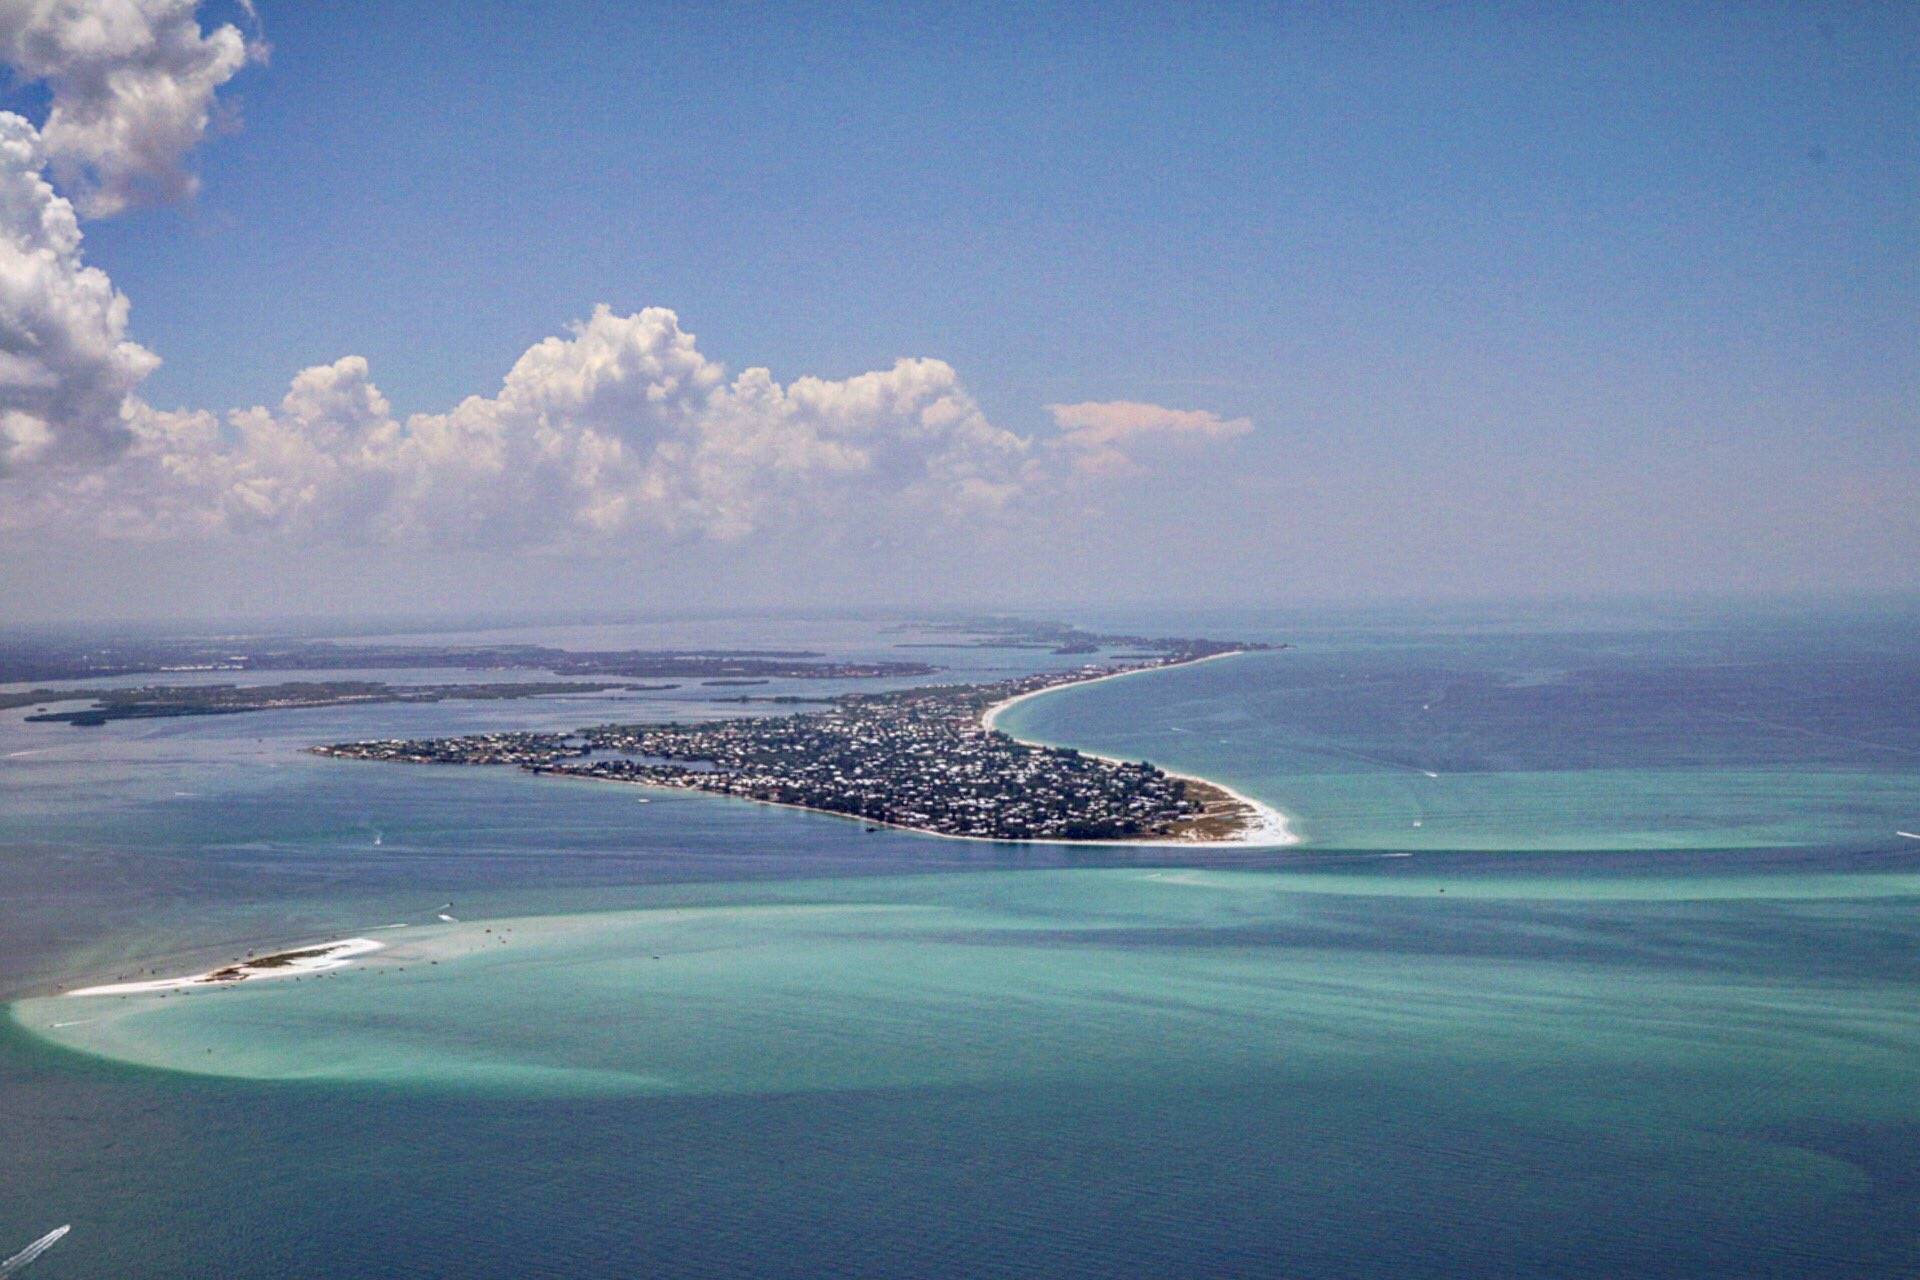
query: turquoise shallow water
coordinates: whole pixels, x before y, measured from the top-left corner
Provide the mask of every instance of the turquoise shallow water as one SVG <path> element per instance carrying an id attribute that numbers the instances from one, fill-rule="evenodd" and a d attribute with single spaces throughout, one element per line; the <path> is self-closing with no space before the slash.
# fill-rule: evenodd
<path id="1" fill-rule="evenodd" d="M 14 1141 L 0 1146 L 0 1241 L 76 1223 L 37 1273 L 184 1275 L 1897 1276 L 1919 1269 L 1920 845 L 1892 834 L 1920 813 L 1911 697 L 1919 664 L 1895 631 L 1859 620 L 1826 625 L 1457 629 L 1402 622 L 1300 637 L 1297 649 L 1059 692 L 1016 709 L 1006 728 L 1222 777 L 1295 814 L 1310 843 L 1278 854 L 1233 851 L 1168 867 L 1165 852 L 961 845 L 762 807 L 477 771 L 380 768 L 301 757 L 297 745 L 393 715 L 148 726 L 87 740 L 7 727 L 0 838 L 9 1018 L 0 1024 L 0 1096 Z M 366 933 L 390 947 L 330 976 L 166 997 L 72 999 L 54 990 L 135 970 L 190 971 L 252 947 Z M 593 718 L 566 706 L 518 709 L 554 724 Z M 501 717 L 450 705 L 408 717 Z"/>
<path id="2" fill-rule="evenodd" d="M 1761 1090 L 1791 1096 L 1806 1120 L 1897 1118 L 1920 1070 L 1898 925 L 1920 892 L 1920 874 L 1819 878 L 1803 888 L 1782 877 L 1579 885 L 1430 873 L 1364 888 L 1351 877 L 1223 870 L 1099 870 L 844 881 L 703 897 L 702 905 L 486 921 L 384 932 L 390 950 L 343 973 L 182 995 L 29 1000 L 13 1006 L 17 1022 L 55 1042 L 171 1070 L 255 1078 L 355 1081 L 415 1090 L 722 1094 L 1136 1080 L 1182 1081 L 1245 1070 L 1364 1071 L 1385 1054 L 1433 1069 L 1534 1069 L 1575 1054 L 1594 1071 L 1728 1073 L 1724 1098 L 1699 1089 L 1635 1111 L 1634 1125 L 1739 1120 Z M 1849 970 L 1752 943 L 1756 929 L 1805 930 L 1843 910 L 1864 935 L 1882 934 L 1884 955 L 1859 946 Z M 1554 1103 L 1556 1113 L 1617 1121 L 1600 1098 Z M 1517 1081 L 1510 1105 L 1539 1108 L 1552 1093 Z"/>

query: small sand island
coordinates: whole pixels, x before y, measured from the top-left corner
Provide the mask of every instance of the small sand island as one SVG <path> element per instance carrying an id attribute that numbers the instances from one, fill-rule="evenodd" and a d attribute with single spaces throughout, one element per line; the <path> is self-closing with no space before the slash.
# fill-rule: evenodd
<path id="1" fill-rule="evenodd" d="M 65 994 L 73 996 L 133 995 L 223 985 L 264 978 L 309 975 L 342 967 L 358 956 L 382 949 L 383 943 L 365 938 L 349 938 L 245 959 L 202 973 L 178 977 L 118 982 L 78 989 Z"/>
<path id="2" fill-rule="evenodd" d="M 439 739 L 381 740 L 315 747 L 316 753 L 338 758 L 416 763 L 514 766 L 533 773 L 699 791 L 834 814 L 869 824 L 973 840 L 1274 846 L 1295 843 L 1283 814 L 1220 784 L 1154 766 L 1015 739 L 995 726 L 999 715 L 1020 701 L 1061 687 L 1229 657 L 1270 646 L 1205 640 L 1152 640 L 1130 636 L 1101 638 L 1133 650 L 1121 660 L 989 684 L 930 686 L 834 698 L 823 711 L 683 724 L 600 725 L 572 733 L 512 732 Z"/>

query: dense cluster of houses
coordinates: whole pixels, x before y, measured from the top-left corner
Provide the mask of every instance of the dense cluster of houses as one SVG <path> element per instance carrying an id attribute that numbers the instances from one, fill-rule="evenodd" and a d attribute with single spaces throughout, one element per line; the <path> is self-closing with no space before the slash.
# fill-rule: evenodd
<path id="1" fill-rule="evenodd" d="M 1174 835 L 1206 810 L 1187 782 L 1144 762 L 1116 762 L 1068 749 L 1024 744 L 985 725 L 985 712 L 994 704 L 1042 689 L 1231 651 L 1239 647 L 1180 641 L 1181 646 L 1128 664 L 1032 675 L 995 684 L 936 686 L 841 697 L 824 711 L 684 724 L 603 725 L 570 734 L 509 732 L 440 739 L 374 741 L 317 748 L 325 755 L 410 762 L 511 765 L 542 773 L 690 789 L 847 815 L 873 823 L 979 838 L 1099 840 Z"/>

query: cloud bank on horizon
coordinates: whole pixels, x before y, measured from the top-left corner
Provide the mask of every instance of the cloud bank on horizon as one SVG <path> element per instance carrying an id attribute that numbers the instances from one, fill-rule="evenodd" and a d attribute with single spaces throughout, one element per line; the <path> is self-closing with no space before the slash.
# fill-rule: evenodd
<path id="1" fill-rule="evenodd" d="M 664 307 L 621 316 L 602 304 L 583 322 L 526 350 L 493 396 L 472 395 L 448 411 L 397 417 L 358 355 L 298 372 L 278 406 L 214 411 L 156 409 L 137 394 L 160 358 L 129 337 L 129 299 L 83 257 L 80 220 L 193 196 L 198 185 L 185 162 L 221 114 L 215 92 L 265 49 L 230 25 L 202 32 L 193 0 L 0 0 L 0 54 L 17 81 L 44 84 L 50 100 L 43 124 L 0 111 L 0 527 L 128 538 L 180 539 L 275 533 L 340 541 L 425 539 L 484 547 L 590 547 L 624 531 L 731 543 L 771 530 L 901 518 L 917 522 L 1017 518 L 1051 496 L 1146 472 L 1167 448 L 1227 441 L 1252 429 L 1247 419 L 1126 402 L 1050 406 L 1058 434 L 1026 437 L 992 424 L 948 363 L 922 357 L 842 380 L 802 377 L 782 385 L 763 367 L 728 375 Z"/>

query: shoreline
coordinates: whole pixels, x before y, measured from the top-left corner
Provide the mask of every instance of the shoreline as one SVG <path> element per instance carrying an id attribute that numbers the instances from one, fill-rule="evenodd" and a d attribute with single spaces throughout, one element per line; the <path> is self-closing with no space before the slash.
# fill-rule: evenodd
<path id="1" fill-rule="evenodd" d="M 980 721 L 983 728 L 992 731 L 1000 714 L 1015 705 L 1051 692 L 1071 687 L 1079 687 L 1178 667 L 1199 665 L 1203 663 L 1244 655 L 1250 650 L 1233 650 L 1185 660 L 1135 667 L 1048 685 L 1006 698 L 987 707 L 982 713 Z M 1084 753 L 1103 759 L 1114 759 L 1088 752 Z M 1059 745 L 1055 744 L 1027 744 L 1032 745 Z"/>
<path id="2" fill-rule="evenodd" d="M 1099 839 L 982 836 L 948 832 L 802 804 L 624 779 L 546 773 L 538 775 L 588 783 L 608 783 L 727 801 L 738 801 L 858 822 L 870 828 L 889 829 L 948 840 L 1007 845 L 1052 845 L 1091 848 L 1279 848 L 1301 844 L 1302 838 L 1292 830 L 1285 813 L 1215 780 L 1165 769 L 1167 775 L 1220 794 L 1245 807 L 1252 817 L 1247 829 L 1225 838 L 1176 836 Z M 1057 690 L 1243 655 L 1249 650 L 1235 650 L 1182 661 L 1132 668 L 1050 685 L 1007 698 L 984 709 L 979 721 L 990 733 L 1000 712 L 1020 702 Z M 1082 755 L 1116 764 L 1134 763 L 1096 752 L 1082 751 Z M 1057 746 L 1014 739 L 1026 746 Z"/>
<path id="3" fill-rule="evenodd" d="M 176 977 L 109 983 L 63 992 L 64 997 L 86 997 L 159 993 L 203 987 L 221 988 L 248 981 L 326 972 L 350 964 L 355 957 L 384 949 L 385 944 L 361 936 L 278 951 L 201 973 Z"/>
<path id="4" fill-rule="evenodd" d="M 1218 792 L 1247 807 L 1254 819 L 1249 830 L 1224 839 L 1170 837 L 1157 839 L 1069 841 L 1020 841 L 1024 843 L 1068 843 L 1104 846 L 1126 846 L 1285 847 L 1302 843 L 1302 837 L 1292 830 L 1286 813 L 1216 780 L 1172 770 L 1163 770 L 1167 775 Z M 1249 650 L 1237 650 L 1179 662 L 1141 667 L 1050 685 L 1006 698 L 987 707 L 980 718 L 981 727 L 993 733 L 1000 714 L 1018 704 L 1060 690 L 1150 673 L 1176 666 L 1187 666 L 1244 655 Z M 1132 763 L 1121 758 L 1084 750 L 1081 754 L 1116 764 Z M 1063 745 L 1034 741 L 1007 734 L 1022 745 L 1045 747 Z"/>

